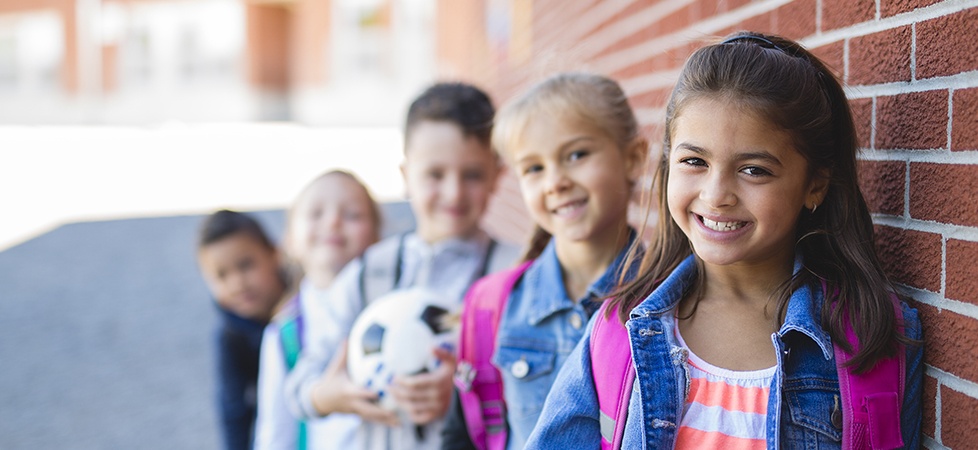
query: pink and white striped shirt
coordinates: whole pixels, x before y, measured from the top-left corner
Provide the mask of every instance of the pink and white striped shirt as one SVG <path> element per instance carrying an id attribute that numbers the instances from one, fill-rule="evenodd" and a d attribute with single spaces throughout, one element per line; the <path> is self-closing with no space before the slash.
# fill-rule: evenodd
<path id="1" fill-rule="evenodd" d="M 776 367 L 753 371 L 734 371 L 714 366 L 704 361 L 689 350 L 689 369 L 690 387 L 685 409 L 679 428 L 676 449 L 695 449 L 710 448 L 736 450 L 762 450 L 766 448 L 766 422 L 769 389 L 775 373 Z M 675 333 L 681 345 L 688 350 L 688 346 L 680 335 L 677 322 Z"/>

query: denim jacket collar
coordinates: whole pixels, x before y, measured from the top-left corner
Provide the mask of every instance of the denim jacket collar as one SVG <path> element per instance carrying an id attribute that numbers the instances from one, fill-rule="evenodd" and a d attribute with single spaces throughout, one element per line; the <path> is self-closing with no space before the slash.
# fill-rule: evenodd
<path id="1" fill-rule="evenodd" d="M 814 293 L 809 286 L 805 285 L 793 292 L 787 305 L 785 318 L 777 334 L 781 338 L 791 331 L 797 332 L 813 340 L 820 348 L 826 360 L 832 359 L 833 348 L 829 334 L 823 329 L 819 322 L 823 298 L 823 294 L 819 288 Z M 640 304 L 631 311 L 630 318 L 661 314 L 675 307 L 695 281 L 697 272 L 695 257 L 691 254 L 679 264 L 675 270 Z M 797 273 L 803 266 L 799 255 L 794 262 L 794 272 Z"/>
<path id="2" fill-rule="evenodd" d="M 830 336 L 827 331 L 823 329 L 820 323 L 823 294 L 822 289 L 817 289 L 813 292 L 809 285 L 804 285 L 792 293 L 787 306 L 785 319 L 777 334 L 782 340 L 790 331 L 795 331 L 813 340 L 821 348 L 825 360 L 830 360 L 833 356 L 834 351 Z M 802 261 L 800 255 L 795 258 L 794 274 L 802 269 Z"/>
<path id="3" fill-rule="evenodd" d="M 534 281 L 522 284 L 525 286 L 527 298 L 532 298 L 536 306 L 531 311 L 527 321 L 532 325 L 536 325 L 556 312 L 574 307 L 576 303 L 570 299 L 564 285 L 564 278 L 561 266 L 557 256 L 555 243 L 552 238 L 546 247 L 527 272 L 525 277 Z M 590 299 L 599 300 L 604 298 L 616 285 L 620 273 L 619 268 L 622 264 L 631 245 L 637 235 L 634 230 L 629 229 L 629 240 L 603 274 L 588 287 L 585 297 L 577 300 L 582 301 Z"/>

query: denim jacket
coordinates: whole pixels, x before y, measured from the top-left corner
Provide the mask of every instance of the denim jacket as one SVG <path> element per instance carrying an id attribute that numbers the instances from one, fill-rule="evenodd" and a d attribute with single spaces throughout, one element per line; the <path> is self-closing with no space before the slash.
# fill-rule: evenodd
<path id="1" fill-rule="evenodd" d="M 832 345 L 828 332 L 819 325 L 822 294 L 803 287 L 793 293 L 788 303 L 784 323 L 771 337 L 777 354 L 777 368 L 770 390 L 767 423 L 767 448 L 772 449 L 838 449 L 841 445 L 841 415 L 832 413 L 840 407 L 838 379 Z M 622 447 L 629 449 L 657 449 L 674 447 L 688 392 L 688 352 L 679 345 L 673 331 L 673 313 L 677 304 L 695 281 L 696 267 L 693 257 L 689 257 L 639 305 L 630 312 L 630 320 L 626 323 L 636 375 L 628 410 Z M 559 374 L 542 413 L 543 418 L 529 440 L 527 449 L 600 448 L 600 434 L 598 404 L 591 373 L 590 336 L 593 320 L 588 329 L 588 334 L 575 349 Z M 923 366 L 921 346 L 906 346 L 906 383 L 901 415 L 902 429 L 905 448 L 915 449 L 920 447 L 921 397 Z M 921 339 L 921 329 L 917 311 L 902 303 L 906 336 Z"/>
<path id="2" fill-rule="evenodd" d="M 616 286 L 628 247 L 636 236 L 633 231 L 628 242 L 602 276 L 590 285 L 585 296 L 577 302 L 571 300 L 565 290 L 563 273 L 553 239 L 530 267 L 511 292 L 499 325 L 496 344 L 492 362 L 502 374 L 509 429 L 508 449 L 522 449 L 540 415 L 546 397 L 561 366 L 584 335 L 590 317 L 610 291 Z"/>

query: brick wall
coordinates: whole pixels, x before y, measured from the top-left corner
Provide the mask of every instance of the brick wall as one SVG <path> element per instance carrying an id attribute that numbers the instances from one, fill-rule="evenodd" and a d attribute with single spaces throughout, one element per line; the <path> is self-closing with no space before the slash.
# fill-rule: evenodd
<path id="1" fill-rule="evenodd" d="M 926 337 L 924 419 L 926 448 L 975 448 L 978 437 L 978 0 L 671 0 L 667 1 L 601 0 L 441 0 L 439 14 L 445 3 L 467 3 L 466 21 L 478 21 L 478 26 L 456 26 L 438 37 L 481 45 L 475 52 L 488 56 L 478 61 L 462 60 L 443 50 L 440 56 L 449 76 L 471 80 L 488 88 L 499 104 L 534 82 L 560 70 L 588 70 L 612 76 L 624 86 L 656 153 L 660 150 L 664 105 L 682 63 L 692 50 L 712 39 L 742 28 L 796 38 L 831 65 L 847 84 L 863 149 L 860 159 L 861 183 L 877 224 L 879 250 L 888 271 L 922 313 Z M 523 239 L 529 226 L 514 180 L 507 176 L 485 222 L 493 232 L 512 239 Z"/>

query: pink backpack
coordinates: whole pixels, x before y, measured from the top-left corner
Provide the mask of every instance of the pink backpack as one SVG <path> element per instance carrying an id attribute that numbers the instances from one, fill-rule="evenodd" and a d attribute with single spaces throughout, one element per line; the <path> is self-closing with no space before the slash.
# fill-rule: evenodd
<path id="1" fill-rule="evenodd" d="M 843 366 L 852 356 L 834 345 L 842 404 L 843 429 L 842 450 L 883 449 L 899 448 L 903 446 L 900 417 L 900 410 L 904 393 L 906 354 L 901 350 L 897 352 L 897 356 L 881 360 L 872 370 L 860 375 L 854 374 L 850 368 Z M 596 349 L 630 349 L 628 333 L 615 311 L 608 317 L 605 304 L 596 314 L 595 322 L 590 341 L 592 372 L 600 409 L 601 449 L 605 450 L 621 448 L 630 397 L 635 376 L 635 371 L 630 352 L 618 351 L 596 351 Z M 894 297 L 895 311 L 898 329 L 902 334 L 902 310 L 898 300 Z M 854 332 L 846 319 L 846 335 L 850 342 L 857 343 Z"/>
<path id="2" fill-rule="evenodd" d="M 466 294 L 461 321 L 461 331 L 458 359 L 458 367 L 454 380 L 458 393 L 470 439 L 478 450 L 505 450 L 507 439 L 506 416 L 501 373 L 491 364 L 500 317 L 513 287 L 533 261 L 527 261 L 514 268 L 491 274 L 475 282 Z"/>

